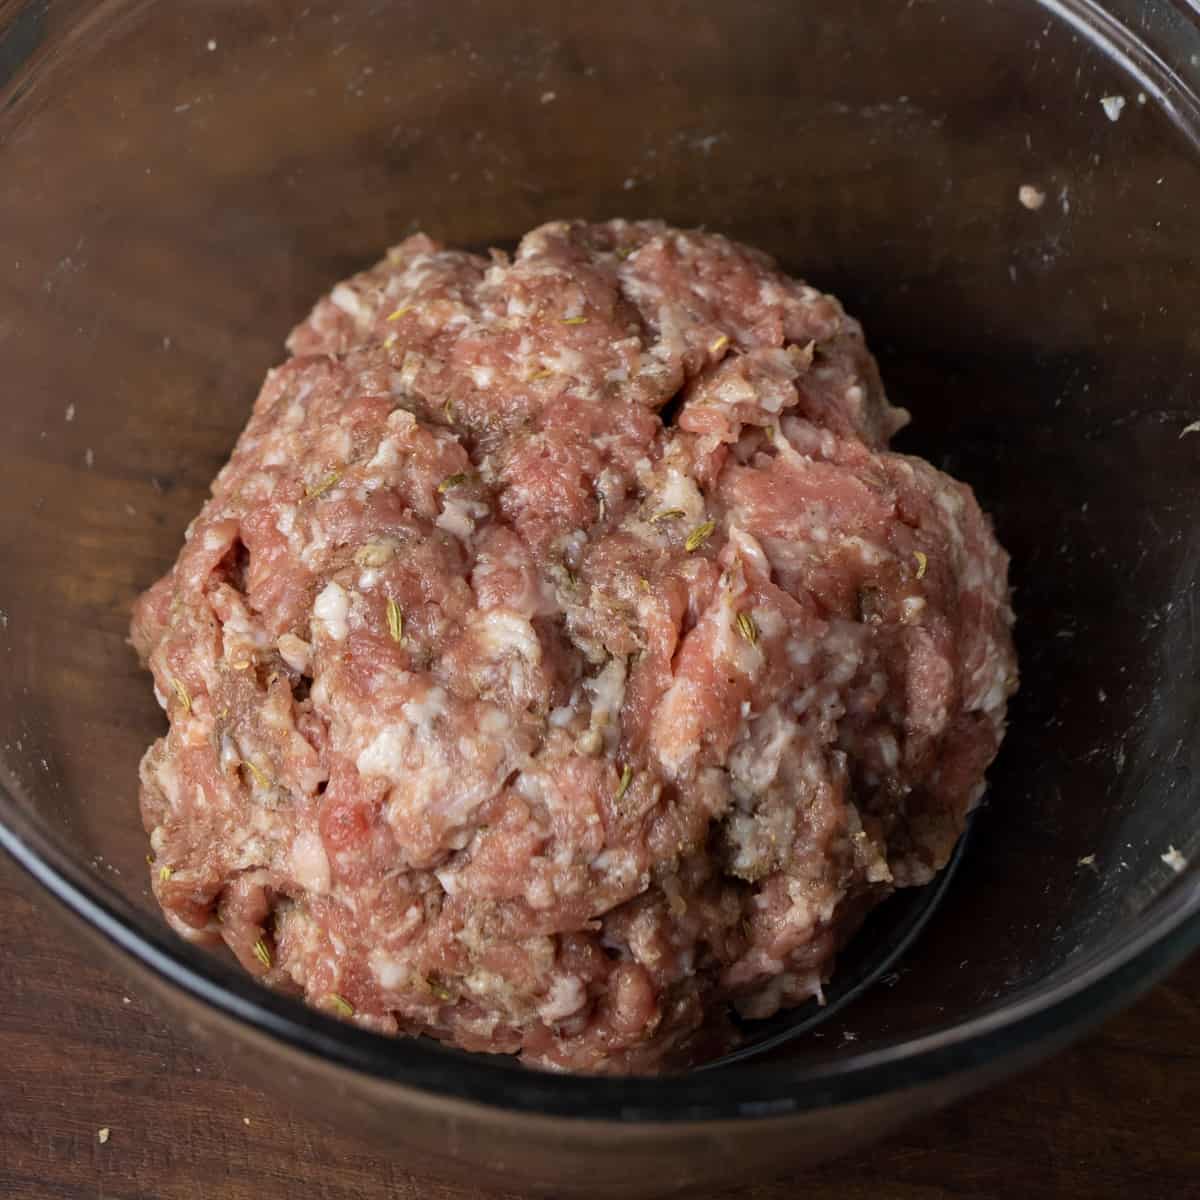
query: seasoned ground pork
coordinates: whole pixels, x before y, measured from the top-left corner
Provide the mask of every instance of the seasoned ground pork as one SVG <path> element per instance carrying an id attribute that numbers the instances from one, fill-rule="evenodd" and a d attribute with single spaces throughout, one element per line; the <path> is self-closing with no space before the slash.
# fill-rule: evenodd
<path id="1" fill-rule="evenodd" d="M 373 268 L 337 286 L 290 336 L 291 357 L 271 374 L 173 569 L 138 601 L 132 632 L 171 724 L 141 764 L 141 808 L 154 852 L 152 886 L 171 925 L 189 939 L 223 943 L 260 979 L 369 1029 L 435 1037 L 556 1069 L 639 1073 L 687 1063 L 730 1037 L 729 1011 L 756 1018 L 821 995 L 839 945 L 893 888 L 925 884 L 948 859 L 1003 734 L 1006 701 L 1016 686 L 1005 556 L 967 486 L 886 446 L 908 415 L 888 404 L 859 326 L 833 298 L 786 276 L 766 256 L 714 234 L 619 221 L 550 224 L 528 233 L 513 256 L 464 254 L 412 236 Z"/>

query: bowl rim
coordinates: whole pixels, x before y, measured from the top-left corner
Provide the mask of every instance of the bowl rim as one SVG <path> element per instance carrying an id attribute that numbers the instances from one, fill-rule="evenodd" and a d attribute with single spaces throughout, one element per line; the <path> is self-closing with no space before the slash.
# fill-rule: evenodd
<path id="1" fill-rule="evenodd" d="M 0 847 L 73 917 L 85 923 L 125 960 L 202 1007 L 210 1017 L 240 1024 L 287 1050 L 397 1089 L 420 1093 L 424 1099 L 531 1117 L 631 1125 L 742 1121 L 791 1115 L 853 1103 L 1006 1064 L 1013 1068 L 1084 1033 L 1111 1013 L 1134 1000 L 1200 946 L 1200 864 L 1190 864 L 1159 896 L 1137 926 L 1116 943 L 1085 956 L 1066 976 L 1037 986 L 1012 1003 L 938 1031 L 812 1064 L 752 1060 L 706 1071 L 656 1077 L 580 1076 L 529 1069 L 506 1057 L 467 1053 L 423 1038 L 390 1038 L 349 1026 L 259 984 L 245 973 L 179 938 L 151 914 L 137 910 L 68 855 L 14 802 L 12 792 L 0 783 Z"/>
<path id="2" fill-rule="evenodd" d="M 499 1056 L 470 1054 L 423 1039 L 389 1039 L 345 1024 L 259 985 L 248 975 L 176 937 L 152 915 L 135 908 L 63 850 L 19 796 L 0 761 L 0 847 L 65 910 L 97 934 L 120 958 L 201 1006 L 213 1018 L 245 1026 L 287 1050 L 428 1100 L 531 1117 L 646 1127 L 782 1117 L 869 1099 L 950 1078 L 1016 1066 L 1081 1034 L 1149 988 L 1200 946 L 1200 864 L 1193 864 L 1168 885 L 1134 927 L 1010 1003 L 936 1032 L 806 1065 L 751 1060 L 708 1071 L 661 1077 L 588 1077 L 531 1070 Z M 1148 91 L 1184 136 L 1200 149 L 1200 102 L 1193 87 L 1133 29 L 1133 0 L 1037 0 L 1039 6 L 1074 27 Z M 1175 16 L 1200 30 L 1195 0 L 1166 0 Z"/>

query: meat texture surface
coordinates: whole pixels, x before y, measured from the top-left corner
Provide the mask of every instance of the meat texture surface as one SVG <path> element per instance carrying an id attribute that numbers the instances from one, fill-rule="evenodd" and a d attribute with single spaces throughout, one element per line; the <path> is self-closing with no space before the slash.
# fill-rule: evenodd
<path id="1" fill-rule="evenodd" d="M 526 235 L 513 257 L 455 252 L 417 235 L 328 294 L 289 338 L 290 359 L 272 372 L 173 569 L 137 602 L 132 632 L 171 724 L 141 764 L 141 809 L 153 847 L 152 886 L 172 927 L 193 940 L 225 942 L 249 972 L 334 1014 L 378 1031 L 428 1035 L 554 1069 L 640 1073 L 686 1064 L 732 1038 L 729 1011 L 756 1018 L 820 995 L 839 946 L 894 888 L 926 883 L 947 861 L 1002 738 L 1006 702 L 1016 685 L 1006 558 L 968 487 L 887 445 L 908 414 L 889 406 L 860 328 L 833 298 L 785 275 L 766 256 L 714 234 L 619 221 L 548 224 Z"/>

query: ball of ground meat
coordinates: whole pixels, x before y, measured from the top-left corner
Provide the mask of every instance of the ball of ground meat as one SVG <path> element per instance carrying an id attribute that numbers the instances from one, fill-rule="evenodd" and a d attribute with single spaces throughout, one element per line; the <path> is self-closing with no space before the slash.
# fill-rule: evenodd
<path id="1" fill-rule="evenodd" d="M 272 372 L 173 569 L 138 601 L 132 632 L 171 724 L 141 764 L 141 808 L 154 852 L 152 887 L 172 927 L 190 939 L 224 942 L 253 975 L 372 1030 L 427 1035 L 554 1069 L 638 1073 L 687 1064 L 731 1039 L 730 1011 L 757 1018 L 821 995 L 839 945 L 893 888 L 926 883 L 947 860 L 998 747 L 1016 678 L 1005 557 L 969 490 L 924 462 L 886 449 L 908 415 L 888 404 L 860 328 L 833 298 L 783 274 L 767 256 L 714 234 L 615 220 L 548 224 L 526 235 L 513 256 L 450 251 L 419 235 L 329 293 L 289 338 L 290 360 Z"/>

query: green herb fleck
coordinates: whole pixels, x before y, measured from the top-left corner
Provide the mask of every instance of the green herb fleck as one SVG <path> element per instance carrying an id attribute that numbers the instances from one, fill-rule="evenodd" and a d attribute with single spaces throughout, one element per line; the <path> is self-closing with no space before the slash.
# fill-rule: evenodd
<path id="1" fill-rule="evenodd" d="M 688 536 L 685 542 L 685 550 L 690 553 L 700 548 L 710 537 L 717 527 L 714 521 L 709 520 L 694 529 Z"/>
<path id="2" fill-rule="evenodd" d="M 354 1006 L 347 1000 L 338 993 L 330 993 L 327 998 L 328 1002 L 340 1016 L 347 1018 L 354 1016 L 355 1012 Z"/>
<path id="3" fill-rule="evenodd" d="M 311 488 L 306 488 L 305 499 L 309 500 L 316 499 L 330 490 L 341 480 L 343 474 L 339 471 L 332 471 Z"/>
<path id="4" fill-rule="evenodd" d="M 390 635 L 393 641 L 400 644 L 403 640 L 403 627 L 404 623 L 403 614 L 397 602 L 392 598 L 388 596 L 387 605 L 387 622 Z"/>
<path id="5" fill-rule="evenodd" d="M 470 475 L 460 472 L 451 475 L 442 480 L 437 487 L 437 493 L 442 494 L 469 481 Z"/>
<path id="6" fill-rule="evenodd" d="M 619 803 L 623 798 L 627 792 L 631 784 L 633 777 L 633 771 L 631 766 L 627 764 L 623 768 L 618 787 L 613 798 L 615 803 Z"/>
<path id="7" fill-rule="evenodd" d="M 743 611 L 738 613 L 736 619 L 737 628 L 742 637 L 752 646 L 756 644 L 758 639 L 758 630 L 751 613 Z"/>
<path id="8" fill-rule="evenodd" d="M 270 779 L 256 764 L 249 760 L 243 760 L 243 764 L 251 774 L 256 785 L 264 790 L 270 788 Z"/>

